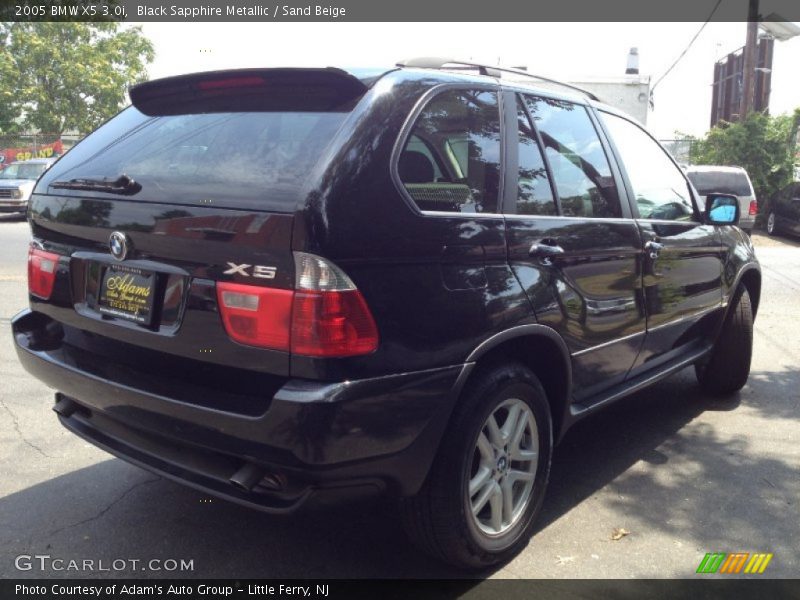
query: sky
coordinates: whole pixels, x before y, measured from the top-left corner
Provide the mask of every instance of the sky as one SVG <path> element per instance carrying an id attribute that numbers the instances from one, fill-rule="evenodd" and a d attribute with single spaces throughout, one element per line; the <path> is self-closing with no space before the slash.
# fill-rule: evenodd
<path id="1" fill-rule="evenodd" d="M 638 47 L 641 75 L 651 76 L 651 84 L 662 76 L 690 42 L 703 23 L 361 23 L 339 22 L 313 23 L 257 23 L 142 23 L 143 32 L 155 44 L 156 58 L 148 70 L 151 78 L 208 70 L 239 67 L 315 66 L 354 67 L 390 66 L 403 59 L 418 56 L 446 56 L 504 65 L 526 65 L 531 72 L 567 81 L 577 81 L 584 77 L 615 77 L 624 75 L 629 48 Z M 659 139 L 673 139 L 676 131 L 699 136 L 708 130 L 711 107 L 711 88 L 714 62 L 744 45 L 747 23 L 709 23 L 682 59 L 654 90 L 654 107 L 648 115 L 647 126 Z M 784 42 L 775 41 L 770 108 L 771 114 L 787 113 L 800 106 L 800 79 L 797 74 L 800 63 L 800 36 Z"/>

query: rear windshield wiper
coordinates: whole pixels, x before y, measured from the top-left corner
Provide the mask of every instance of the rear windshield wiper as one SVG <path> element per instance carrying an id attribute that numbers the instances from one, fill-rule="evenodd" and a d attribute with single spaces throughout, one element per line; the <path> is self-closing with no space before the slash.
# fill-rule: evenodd
<path id="1" fill-rule="evenodd" d="M 124 195 L 132 195 L 138 193 L 142 188 L 141 184 L 135 181 L 127 175 L 123 174 L 115 179 L 105 178 L 77 178 L 69 180 L 55 182 L 49 185 L 54 188 L 91 191 L 96 191 Z"/>

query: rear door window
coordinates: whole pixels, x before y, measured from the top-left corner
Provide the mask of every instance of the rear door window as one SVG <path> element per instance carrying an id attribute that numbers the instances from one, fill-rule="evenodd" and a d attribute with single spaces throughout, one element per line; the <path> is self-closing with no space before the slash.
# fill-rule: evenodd
<path id="1" fill-rule="evenodd" d="M 543 141 L 545 151 L 560 200 L 562 215 L 595 218 L 618 218 L 622 216 L 621 206 L 617 188 L 608 160 L 597 132 L 584 106 L 561 100 L 525 95 L 525 102 Z"/>
<path id="2" fill-rule="evenodd" d="M 287 212 L 293 211 L 306 177 L 313 168 L 347 116 L 344 112 L 244 112 L 196 114 L 154 117 L 146 117 L 132 106 L 104 125 L 69 152 L 48 174 L 48 183 L 76 178 L 116 178 L 125 173 L 143 187 L 132 199 L 144 201 L 197 204 Z"/>
<path id="3" fill-rule="evenodd" d="M 399 158 L 397 167 L 400 180 L 411 198 L 420 210 L 471 213 L 498 213 L 498 203 L 500 172 L 500 124 L 497 94 L 493 90 L 448 90 L 436 96 L 421 112 Z"/>
<path id="4" fill-rule="evenodd" d="M 521 101 L 518 99 L 517 111 L 518 125 L 518 159 L 519 165 L 516 213 L 526 215 L 555 215 L 557 210 L 549 179 L 540 147 L 536 135 Z"/>

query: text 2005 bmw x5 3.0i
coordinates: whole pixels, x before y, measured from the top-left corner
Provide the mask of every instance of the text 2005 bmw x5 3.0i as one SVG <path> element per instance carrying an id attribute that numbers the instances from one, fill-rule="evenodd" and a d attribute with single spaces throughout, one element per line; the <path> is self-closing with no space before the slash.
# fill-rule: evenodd
<path id="1" fill-rule="evenodd" d="M 732 394 L 747 382 L 761 278 L 751 241 L 736 225 L 740 209 L 736 197 L 709 192 L 703 204 L 679 167 L 639 124 L 569 86 L 540 88 L 511 82 L 484 67 L 474 74 L 443 70 L 430 58 L 389 70 L 269 69 L 202 73 L 152 81 L 131 89 L 132 105 L 79 143 L 41 178 L 30 201 L 29 309 L 15 317 L 12 328 L 20 360 L 28 371 L 58 391 L 54 409 L 66 428 L 120 458 L 219 497 L 277 514 L 372 492 L 396 496 L 411 537 L 433 554 L 461 567 L 481 567 L 506 559 L 528 543 L 547 485 L 553 445 L 576 420 L 691 364 L 701 385 L 712 394 Z"/>

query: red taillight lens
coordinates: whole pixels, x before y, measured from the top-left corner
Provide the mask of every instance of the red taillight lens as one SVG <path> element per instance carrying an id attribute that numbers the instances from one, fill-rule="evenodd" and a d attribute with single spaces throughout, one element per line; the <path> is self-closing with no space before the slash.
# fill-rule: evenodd
<path id="1" fill-rule="evenodd" d="M 233 339 L 244 344 L 285 351 L 290 350 L 290 325 L 293 291 L 231 283 L 221 282 L 217 286 L 217 293 L 220 312 L 228 335 Z"/>
<path id="2" fill-rule="evenodd" d="M 374 351 L 378 345 L 378 336 L 375 324 L 364 298 L 358 289 L 339 291 L 298 291 L 295 295 L 292 323 L 292 353 L 318 357 L 340 357 L 366 354 Z"/>
<path id="3" fill-rule="evenodd" d="M 217 285 L 218 302 L 225 327 L 231 338 L 243 344 L 286 351 L 305 356 L 334 358 L 367 354 L 377 349 L 379 340 L 377 328 L 363 296 L 343 271 L 325 259 L 298 251 L 295 255 L 296 275 L 295 290 L 288 290 L 222 282 Z"/>
<path id="4" fill-rule="evenodd" d="M 52 293 L 55 281 L 56 273 L 56 269 L 59 259 L 59 255 L 54 253 L 50 253 L 31 246 L 29 250 L 28 261 L 28 287 L 31 294 L 44 299 L 49 299 Z"/>
<path id="5" fill-rule="evenodd" d="M 291 344 L 293 354 L 317 357 L 343 357 L 367 354 L 377 349 L 379 340 L 377 328 L 364 298 L 350 278 L 336 265 L 325 259 L 311 254 L 295 252 L 295 284 L 296 290 L 293 310 Z"/>
<path id="6" fill-rule="evenodd" d="M 749 205 L 749 209 L 748 214 L 751 216 L 757 215 L 758 211 L 758 204 L 757 200 L 752 200 Z"/>

